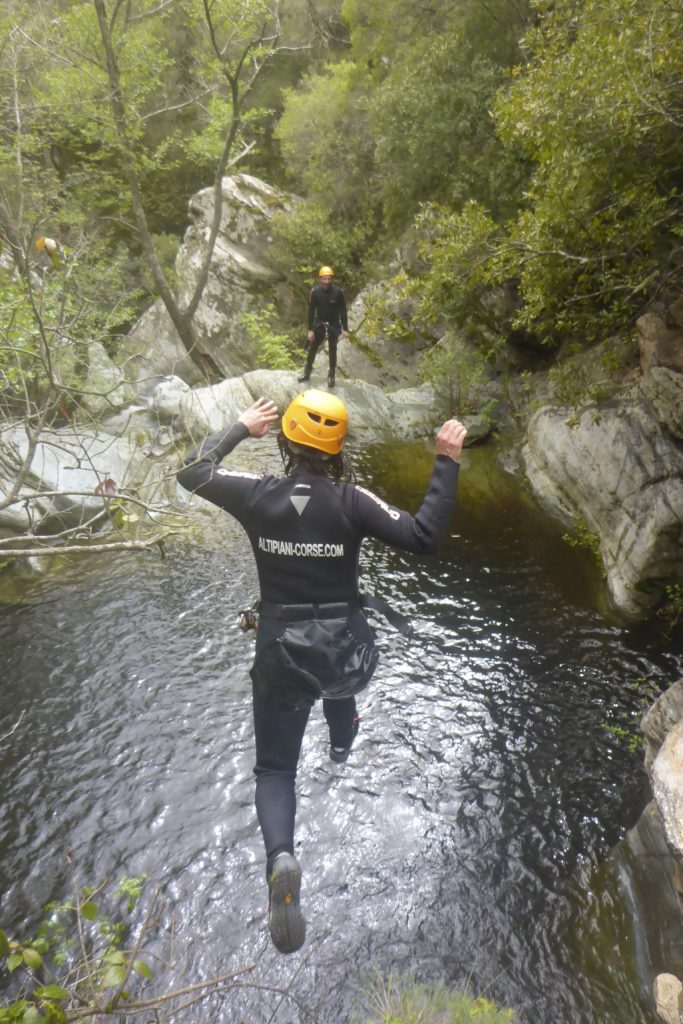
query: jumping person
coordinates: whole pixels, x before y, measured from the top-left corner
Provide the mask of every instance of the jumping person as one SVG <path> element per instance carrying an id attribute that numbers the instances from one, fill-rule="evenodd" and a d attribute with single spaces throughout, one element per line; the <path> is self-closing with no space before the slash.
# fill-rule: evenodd
<path id="1" fill-rule="evenodd" d="M 330 266 L 322 266 L 318 272 L 319 283 L 310 290 L 308 305 L 308 332 L 307 336 L 308 350 L 305 368 L 298 378 L 299 382 L 308 382 L 310 378 L 315 357 L 327 333 L 329 366 L 328 387 L 334 387 L 337 361 L 337 344 L 340 334 L 344 337 L 348 337 L 348 319 L 344 294 L 341 288 L 333 283 L 334 271 Z"/>
<path id="2" fill-rule="evenodd" d="M 285 476 L 262 475 L 220 467 L 221 461 L 246 437 L 263 438 L 278 417 L 274 402 L 261 398 L 244 412 L 235 425 L 205 440 L 186 460 L 177 477 L 181 485 L 226 510 L 244 526 L 254 551 L 260 586 L 260 599 L 254 663 L 251 670 L 256 754 L 256 810 L 266 849 L 270 933 L 276 948 L 285 954 L 297 950 L 305 940 L 305 924 L 299 901 L 302 869 L 294 856 L 295 780 L 304 732 L 313 703 L 320 697 L 329 732 L 329 757 L 338 764 L 347 760 L 359 726 L 355 695 L 368 684 L 377 664 L 374 635 L 362 608 L 377 605 L 376 599 L 366 598 L 359 592 L 358 561 L 362 540 L 370 536 L 402 550 L 418 553 L 436 553 L 447 534 L 454 509 L 460 456 L 467 430 L 454 418 L 443 424 L 436 437 L 436 457 L 427 491 L 417 515 L 395 508 L 354 482 L 343 452 L 349 412 L 338 396 L 311 389 L 293 399 L 282 418 L 278 440 Z"/>

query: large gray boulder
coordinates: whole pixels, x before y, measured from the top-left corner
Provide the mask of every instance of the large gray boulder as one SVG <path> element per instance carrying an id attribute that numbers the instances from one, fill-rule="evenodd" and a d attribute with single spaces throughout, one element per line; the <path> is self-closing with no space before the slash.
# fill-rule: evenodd
<path id="1" fill-rule="evenodd" d="M 271 301 L 285 318 L 295 303 L 302 301 L 288 282 L 286 272 L 269 260 L 270 222 L 274 213 L 287 209 L 293 200 L 255 177 L 239 174 L 223 179 L 221 224 L 212 259 L 208 281 L 194 319 L 195 334 L 202 350 L 209 355 L 225 377 L 235 376 L 255 367 L 255 353 L 241 321 L 244 312 L 258 311 Z M 140 392 L 151 391 L 161 377 L 177 376 L 191 384 L 201 383 L 199 371 L 188 355 L 161 301 L 157 301 L 142 316 L 122 346 L 118 359 L 128 378 L 138 381 Z M 210 232 L 213 215 L 213 189 L 204 189 L 191 198 L 189 205 L 190 224 L 176 258 L 177 294 L 181 309 L 188 303 L 198 277 Z"/>
<path id="2" fill-rule="evenodd" d="M 394 390 L 417 385 L 420 379 L 420 358 L 433 345 L 438 335 L 416 329 L 413 317 L 413 302 L 402 295 L 399 287 L 390 281 L 370 285 L 357 296 L 349 308 L 349 322 L 350 336 L 348 340 L 340 339 L 338 347 L 338 368 L 341 375 L 351 379 L 361 379 L 371 384 Z"/>
<path id="3" fill-rule="evenodd" d="M 152 407 L 157 409 L 160 416 L 174 423 L 176 430 L 198 444 L 206 437 L 234 423 L 242 411 L 260 397 L 270 398 L 282 410 L 301 389 L 293 371 L 253 371 L 204 388 L 185 389 L 167 381 L 159 383 L 151 398 Z M 338 384 L 335 391 L 347 406 L 349 413 L 349 437 L 372 441 L 391 439 L 409 440 L 429 435 L 438 424 L 434 417 L 434 396 L 430 386 L 402 389 L 389 393 L 364 381 L 346 381 Z"/>
<path id="4" fill-rule="evenodd" d="M 130 404 L 135 398 L 135 389 L 126 381 L 124 371 L 113 363 L 101 342 L 93 341 L 88 345 L 88 365 L 86 377 L 79 395 L 79 403 L 90 413 L 95 416 L 101 416 Z"/>
<path id="5" fill-rule="evenodd" d="M 73 426 L 57 430 L 44 432 L 24 473 L 19 495 L 23 500 L 0 510 L 0 531 L 8 534 L 38 531 L 48 533 L 81 525 L 105 508 L 107 491 L 111 498 L 112 490 L 136 490 L 144 486 L 153 466 L 143 454 L 134 435 L 119 437 L 97 432 L 78 434 Z M 6 498 L 29 451 L 29 443 L 25 430 L 20 427 L 11 427 L 0 432 L 0 503 Z"/>
<path id="6" fill-rule="evenodd" d="M 677 860 L 679 865 L 683 865 L 683 679 L 679 679 L 660 695 L 643 716 L 641 727 L 646 739 L 645 765 L 651 784 L 654 798 L 667 844 Z"/>
<path id="7" fill-rule="evenodd" d="M 660 316 L 653 312 L 649 312 L 637 319 L 637 325 L 641 367 L 644 373 L 656 366 L 662 366 L 678 371 L 683 371 L 683 330 L 679 324 L 667 324 Z"/>
<path id="8" fill-rule="evenodd" d="M 683 721 L 683 678 L 672 684 L 667 690 L 656 699 L 643 716 L 641 723 L 641 729 L 645 737 L 645 767 L 650 777 L 653 764 L 667 737 L 676 726 Z M 683 764 L 680 785 L 683 792 Z M 683 858 L 683 846 L 680 851 Z"/>
<path id="9" fill-rule="evenodd" d="M 538 410 L 530 419 L 523 456 L 528 479 L 541 505 L 571 527 L 582 523 L 599 539 L 600 553 L 607 576 L 608 591 L 614 607 L 625 617 L 636 620 L 663 601 L 667 584 L 683 577 L 683 453 L 659 420 L 652 406 L 635 390 L 629 400 L 607 406 L 591 405 L 576 413 L 567 408 L 547 407 Z"/>
<path id="10" fill-rule="evenodd" d="M 683 440 L 683 373 L 676 372 L 667 368 L 656 366 L 642 376 L 639 386 L 640 391 L 651 406 L 659 423 L 675 437 Z"/>
<path id="11" fill-rule="evenodd" d="M 668 733 L 651 767 L 651 778 L 654 795 L 663 818 L 665 832 L 669 844 L 683 860 L 683 721 L 679 721 Z"/>

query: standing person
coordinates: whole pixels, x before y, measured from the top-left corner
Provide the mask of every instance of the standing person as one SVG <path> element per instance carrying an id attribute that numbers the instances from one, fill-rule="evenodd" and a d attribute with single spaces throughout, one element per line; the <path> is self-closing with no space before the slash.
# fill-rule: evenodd
<path id="1" fill-rule="evenodd" d="M 300 907 L 301 867 L 294 856 L 295 780 L 304 732 L 313 703 L 320 697 L 329 730 L 329 757 L 339 763 L 347 760 L 359 726 L 355 695 L 368 684 L 378 662 L 373 633 L 362 609 L 374 599 L 364 599 L 359 590 L 358 559 L 363 538 L 374 537 L 397 548 L 417 553 L 436 553 L 447 534 L 454 508 L 460 456 L 467 430 L 456 419 L 445 422 L 436 436 L 436 457 L 427 491 L 417 515 L 395 508 L 353 481 L 343 451 L 348 419 L 347 407 L 336 395 L 310 389 L 294 398 L 282 417 L 278 443 L 284 466 L 284 476 L 260 475 L 219 466 L 223 459 L 246 437 L 263 438 L 278 417 L 274 402 L 261 398 L 243 413 L 235 425 L 205 440 L 187 459 L 177 478 L 183 486 L 228 511 L 244 526 L 254 551 L 260 586 L 259 616 L 254 663 L 251 670 L 256 756 L 256 809 L 266 849 L 270 933 L 276 948 L 284 953 L 296 951 L 305 941 L 305 923 Z"/>
<path id="2" fill-rule="evenodd" d="M 308 350 L 305 367 L 298 379 L 300 383 L 309 381 L 315 357 L 327 334 L 329 367 L 328 384 L 330 388 L 335 386 L 335 379 L 337 359 L 337 344 L 340 333 L 344 337 L 348 337 L 348 319 L 344 294 L 341 288 L 333 283 L 334 271 L 330 266 L 322 266 L 318 272 L 319 283 L 310 290 L 308 305 L 308 332 L 307 336 Z"/>

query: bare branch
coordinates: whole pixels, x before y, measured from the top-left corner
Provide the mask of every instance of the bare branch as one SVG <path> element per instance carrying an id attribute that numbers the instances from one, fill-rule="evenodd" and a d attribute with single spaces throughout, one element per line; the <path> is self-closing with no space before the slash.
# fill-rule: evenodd
<path id="1" fill-rule="evenodd" d="M 52 557 L 75 554 L 91 554 L 103 551 L 120 551 L 124 550 L 135 551 L 149 550 L 154 547 L 160 545 L 167 537 L 176 535 L 178 531 L 166 530 L 146 540 L 136 541 L 127 541 L 60 546 L 51 548 L 45 547 L 5 550 L 2 553 L 3 558 Z"/>
<path id="2" fill-rule="evenodd" d="M 175 0 L 164 0 L 156 7 L 148 10 L 136 15 L 132 16 L 128 19 L 128 24 L 138 24 L 155 17 L 174 5 Z"/>
<path id="3" fill-rule="evenodd" d="M 193 97 L 181 103 L 162 107 L 141 116 L 142 123 L 146 123 L 155 117 L 185 109 L 192 106 L 200 104 L 200 101 L 205 97 L 216 93 L 216 88 L 207 88 Z"/>
<path id="4" fill-rule="evenodd" d="M 175 990 L 153 999 L 136 1001 L 117 1008 L 117 1012 L 135 1013 L 150 1009 L 154 1009 L 182 996 L 212 989 L 222 985 L 254 970 L 256 965 L 252 964 L 213 979 Z M 89 1007 L 71 1012 L 71 1019 L 80 1020 L 110 1011 L 106 1010 L 100 1010 Z"/>

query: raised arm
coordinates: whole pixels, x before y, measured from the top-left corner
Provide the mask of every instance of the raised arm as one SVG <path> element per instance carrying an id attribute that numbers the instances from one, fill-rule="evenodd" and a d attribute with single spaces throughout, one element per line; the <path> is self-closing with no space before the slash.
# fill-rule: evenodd
<path id="1" fill-rule="evenodd" d="M 240 481 L 251 481 L 260 479 L 256 473 L 233 473 L 218 468 L 223 458 L 248 436 L 263 437 L 268 431 L 271 423 L 278 419 L 278 413 L 274 402 L 261 398 L 241 414 L 236 424 L 204 440 L 200 446 L 186 457 L 183 466 L 176 476 L 183 487 L 236 514 L 236 503 L 248 486 Z"/>
<path id="2" fill-rule="evenodd" d="M 392 507 L 371 492 L 359 487 L 354 488 L 354 503 L 353 518 L 366 536 L 372 536 L 398 548 L 416 553 L 434 553 L 439 550 L 446 537 L 454 511 L 461 451 L 467 432 L 464 426 L 457 420 L 449 420 L 440 427 L 436 440 L 436 457 L 428 488 L 419 511 L 414 517 L 404 510 Z"/>

